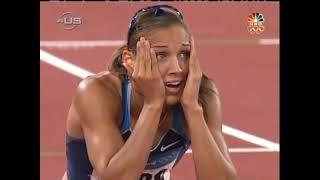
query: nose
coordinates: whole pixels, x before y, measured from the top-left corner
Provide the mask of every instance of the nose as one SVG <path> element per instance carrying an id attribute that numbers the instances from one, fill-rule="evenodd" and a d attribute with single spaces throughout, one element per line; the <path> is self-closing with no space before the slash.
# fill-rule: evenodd
<path id="1" fill-rule="evenodd" d="M 176 58 L 172 58 L 170 62 L 171 62 L 169 65 L 169 69 L 168 73 L 170 74 L 174 73 L 178 73 L 182 72 L 182 68 L 180 67 L 178 59 L 175 57 Z"/>

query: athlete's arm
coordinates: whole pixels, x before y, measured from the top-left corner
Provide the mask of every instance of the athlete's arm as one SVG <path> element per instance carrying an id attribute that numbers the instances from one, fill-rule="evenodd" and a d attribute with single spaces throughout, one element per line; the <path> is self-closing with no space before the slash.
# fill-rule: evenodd
<path id="1" fill-rule="evenodd" d="M 116 122 L 116 119 L 122 118 L 122 104 L 120 94 L 112 83 L 103 83 L 96 79 L 91 79 L 81 83 L 78 89 L 77 94 L 74 99 L 74 105 L 80 116 L 87 147 L 89 158 L 93 166 L 95 173 L 100 180 L 136 180 L 141 174 L 147 161 L 153 140 L 156 131 L 162 108 L 162 106 L 158 104 L 150 104 L 144 106 L 138 120 L 132 133 L 128 140 L 124 143 Z"/>
<path id="2" fill-rule="evenodd" d="M 218 94 L 212 94 L 208 99 L 208 122 L 206 123 L 203 113 L 203 109 L 198 104 L 193 106 L 185 107 L 184 109 L 185 115 L 187 122 L 192 143 L 193 158 L 194 160 L 197 179 L 202 180 L 209 180 L 213 179 L 226 180 L 232 180 L 236 179 L 236 171 L 229 156 L 227 146 L 224 140 L 222 133 L 222 110 L 220 100 Z M 217 92 L 216 88 L 213 89 Z"/>

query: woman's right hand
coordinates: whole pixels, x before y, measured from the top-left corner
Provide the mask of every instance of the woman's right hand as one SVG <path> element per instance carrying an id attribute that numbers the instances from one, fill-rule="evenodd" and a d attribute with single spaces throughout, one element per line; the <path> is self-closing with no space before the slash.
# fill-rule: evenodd
<path id="1" fill-rule="evenodd" d="M 142 36 L 137 43 L 137 52 L 135 60 L 135 64 L 132 76 L 132 79 L 134 82 L 138 92 L 144 97 L 144 104 L 153 104 L 158 103 L 162 105 L 165 99 L 165 88 L 158 68 L 156 56 L 155 51 L 151 49 L 149 41 L 145 40 Z"/>

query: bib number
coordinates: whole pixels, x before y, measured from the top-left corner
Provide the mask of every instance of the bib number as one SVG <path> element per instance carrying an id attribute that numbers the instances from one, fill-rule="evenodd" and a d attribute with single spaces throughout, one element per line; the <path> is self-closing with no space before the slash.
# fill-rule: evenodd
<path id="1" fill-rule="evenodd" d="M 164 169 L 160 171 L 153 176 L 152 174 L 144 173 L 141 175 L 140 180 L 165 180 L 164 177 L 164 175 L 167 170 L 168 169 Z"/>

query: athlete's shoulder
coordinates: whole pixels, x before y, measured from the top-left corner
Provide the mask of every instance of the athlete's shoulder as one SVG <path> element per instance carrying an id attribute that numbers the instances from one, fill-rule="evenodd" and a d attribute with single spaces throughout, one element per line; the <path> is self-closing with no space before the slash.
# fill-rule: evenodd
<path id="1" fill-rule="evenodd" d="M 76 110 L 83 115 L 94 114 L 103 114 L 107 116 L 115 116 L 111 119 L 116 119 L 121 113 L 122 100 L 121 93 L 121 82 L 119 78 L 109 72 L 105 71 L 106 72 L 101 72 L 97 74 L 89 76 L 81 81 L 78 86 L 74 97 L 72 103 Z"/>
<path id="2" fill-rule="evenodd" d="M 76 107 L 81 109 L 88 108 L 89 105 L 94 107 L 99 106 L 103 104 L 108 106 L 110 105 L 117 106 L 118 109 L 122 102 L 121 80 L 113 74 L 107 72 L 103 72 L 93 75 L 89 76 L 81 81 L 76 89 L 75 94 L 73 98 L 72 103 Z"/>
<path id="3" fill-rule="evenodd" d="M 92 93 L 108 93 L 112 95 L 120 95 L 121 97 L 121 82 L 120 78 L 113 74 L 108 71 L 104 71 L 93 75 L 89 76 L 81 81 L 78 86 L 77 89 L 77 94 Z"/>

